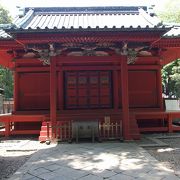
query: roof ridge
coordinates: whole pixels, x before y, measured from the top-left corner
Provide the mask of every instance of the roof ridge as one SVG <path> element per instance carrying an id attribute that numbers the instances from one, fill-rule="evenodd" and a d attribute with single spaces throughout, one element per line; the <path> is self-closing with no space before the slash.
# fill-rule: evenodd
<path id="1" fill-rule="evenodd" d="M 16 25 L 16 27 L 20 28 L 21 27 L 31 19 L 34 15 L 34 11 L 35 10 L 31 9 L 25 14 L 26 15 L 22 17 L 17 19 L 12 23 L 15 25 Z"/>
<path id="2" fill-rule="evenodd" d="M 95 7 L 27 7 L 25 8 L 25 12 L 28 12 L 30 8 L 31 9 L 32 9 L 36 12 L 56 12 L 56 10 L 59 14 L 61 12 L 65 13 L 64 12 L 68 13 L 73 12 L 80 12 L 78 13 L 87 12 L 85 13 L 92 12 L 94 13 L 100 11 L 101 13 L 106 12 L 127 12 L 129 13 L 134 12 L 138 12 L 138 9 L 141 8 L 147 11 L 147 6 L 97 6 Z"/>
<path id="3" fill-rule="evenodd" d="M 11 39 L 13 37 L 11 36 L 2 29 L 0 29 L 0 39 Z"/>
<path id="4" fill-rule="evenodd" d="M 157 17 L 153 17 L 151 16 L 142 9 L 140 7 L 139 12 L 144 18 L 145 19 L 152 25 L 157 26 L 163 25 L 162 24 L 162 23 Z"/>
<path id="5" fill-rule="evenodd" d="M 13 24 L 17 25 L 10 30 L 7 31 L 31 31 L 35 32 L 42 31 L 46 32 L 50 30 L 55 31 L 75 31 L 79 30 L 90 31 L 90 30 L 97 31 L 111 31 L 109 30 L 115 31 L 119 30 L 123 31 L 130 30 L 146 30 L 144 29 L 151 30 L 163 30 L 165 27 L 160 24 L 160 21 L 153 17 L 141 8 L 140 10 L 136 5 L 135 11 L 127 11 L 126 7 L 122 12 L 117 9 L 112 13 L 113 9 L 111 7 L 107 12 L 105 8 L 101 11 L 97 8 L 95 12 L 89 13 L 93 9 L 88 9 L 84 8 L 83 11 L 77 11 L 73 14 L 76 16 L 72 16 L 73 8 L 69 10 L 61 8 L 62 11 L 58 12 L 59 8 L 54 9 L 50 8 L 43 9 L 39 8 L 34 9 L 29 7 L 24 17 L 19 17 Z M 87 14 L 87 16 L 83 15 Z"/>

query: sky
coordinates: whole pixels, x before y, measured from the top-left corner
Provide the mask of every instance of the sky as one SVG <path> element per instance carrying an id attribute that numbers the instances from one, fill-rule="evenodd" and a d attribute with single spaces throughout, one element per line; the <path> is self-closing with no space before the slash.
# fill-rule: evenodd
<path id="1" fill-rule="evenodd" d="M 0 0 L 0 5 L 1 5 L 9 11 L 11 16 L 14 17 L 18 14 L 18 8 L 15 8 L 18 6 L 23 8 L 24 7 L 46 7 L 50 6 L 57 7 L 57 6 L 62 7 L 66 7 L 70 6 L 74 7 L 89 6 L 102 6 L 102 4 L 105 6 L 111 5 L 109 6 L 127 5 L 131 4 L 132 5 L 155 5 L 157 9 L 163 8 L 163 7 L 167 0 Z"/>

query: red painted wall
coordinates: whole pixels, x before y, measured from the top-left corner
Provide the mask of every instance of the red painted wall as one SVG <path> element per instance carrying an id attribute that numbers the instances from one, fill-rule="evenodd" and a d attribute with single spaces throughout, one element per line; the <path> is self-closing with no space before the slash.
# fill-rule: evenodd
<path id="1" fill-rule="evenodd" d="M 18 110 L 48 110 L 50 107 L 50 96 L 49 73 L 47 72 L 31 73 L 19 73 L 19 83 L 18 100 L 19 98 Z M 158 107 L 158 101 L 157 76 L 156 71 L 148 70 L 150 71 L 134 70 L 129 72 L 129 102 L 131 108 L 153 108 Z M 101 92 L 95 92 L 96 94 L 93 94 L 95 89 L 92 89 L 91 93 L 92 96 L 90 97 L 85 96 L 88 88 L 83 89 L 83 87 L 78 87 L 78 92 L 77 91 L 77 86 L 74 90 L 73 87 L 66 88 L 64 87 L 60 87 L 58 83 L 58 91 L 63 88 L 64 90 L 67 89 L 67 93 L 63 94 L 69 97 L 67 98 L 62 97 L 67 100 L 66 106 L 70 106 L 74 102 L 69 102 L 69 100 L 74 101 L 72 100 L 77 98 L 75 97 L 77 93 L 79 98 L 78 100 L 79 106 L 84 104 L 86 109 L 87 104 L 83 101 L 88 101 L 88 97 L 89 99 L 95 102 L 91 103 L 95 105 L 93 107 L 94 109 L 96 104 L 94 98 L 100 98 L 100 101 L 105 103 L 108 97 L 108 106 L 111 107 L 110 102 L 109 96 L 106 95 L 109 93 L 111 88 L 113 89 L 113 87 L 109 88 L 105 87 L 105 89 L 101 88 Z M 121 87 L 119 82 L 119 107 L 122 107 L 121 100 Z M 102 93 L 106 93 L 104 96 Z M 81 110 L 84 107 L 80 107 Z M 113 81 L 111 85 L 113 86 Z M 83 92 L 85 94 L 83 97 Z M 100 93 L 102 94 L 100 95 L 97 94 Z"/>
<path id="2" fill-rule="evenodd" d="M 129 71 L 129 104 L 131 108 L 140 108 L 147 107 L 151 108 L 158 107 L 158 101 L 157 94 L 158 96 L 157 81 L 157 75 L 155 69 L 154 71 L 152 70 L 147 71 L 143 70 L 138 71 L 138 70 Z"/>
<path id="3" fill-rule="evenodd" d="M 31 59 L 33 60 L 19 60 L 16 66 L 16 70 L 18 75 L 17 96 L 17 106 L 16 111 L 31 110 L 49 110 L 50 106 L 50 83 L 49 66 L 44 66 L 40 61 Z M 98 65 L 95 65 L 96 61 L 94 60 L 98 57 L 87 57 L 86 61 L 82 59 L 86 57 L 79 57 L 79 65 L 78 62 L 78 57 L 65 57 L 67 58 L 61 57 L 58 61 L 56 70 L 57 72 L 57 109 L 62 110 L 64 107 L 65 95 L 71 96 L 71 100 L 74 93 L 71 93 L 72 89 L 70 88 L 66 94 L 65 91 L 65 86 L 63 85 L 65 81 L 65 72 L 76 72 L 84 70 L 92 73 L 94 71 L 110 72 L 110 76 L 112 79 L 112 83 L 111 92 L 109 88 L 108 91 L 119 96 L 114 98 L 111 96 L 113 105 L 117 99 L 120 108 L 122 107 L 121 86 L 121 77 L 120 66 L 119 62 L 115 67 L 114 62 L 118 62 L 117 56 L 111 63 L 111 59 L 106 57 L 99 57 Z M 129 102 L 130 108 L 159 108 L 160 101 L 159 94 L 161 95 L 158 83 L 159 76 L 158 71 L 157 58 L 146 58 L 138 60 L 136 64 L 129 66 Z M 87 99 L 90 97 L 86 97 L 86 99 L 81 98 L 79 101 L 82 105 L 85 101 L 96 101 L 93 99 Z M 102 102 L 106 102 L 110 96 L 102 95 L 100 98 Z M 81 88 L 78 91 L 80 97 L 83 97 L 83 92 L 83 88 L 79 87 L 77 88 Z M 115 80 L 113 71 L 118 71 L 118 76 L 116 83 Z M 103 90 L 101 89 L 102 92 L 97 93 L 105 93 L 107 88 Z M 118 88 L 118 92 L 114 91 L 115 86 Z M 106 63 L 102 63 L 103 58 L 104 58 Z M 115 105 L 111 106 L 110 108 L 115 108 Z M 98 81 L 100 80 L 100 77 L 97 77 Z M 85 92 L 88 88 L 84 88 Z M 93 98 L 97 97 L 95 94 Z M 93 88 L 92 91 L 93 94 Z"/>
<path id="4" fill-rule="evenodd" d="M 50 90 L 49 81 L 50 83 L 49 77 L 49 73 L 43 72 L 36 73 L 34 72 L 31 73 L 29 72 L 25 73 L 20 73 L 19 76 L 19 89 L 18 94 L 19 104 L 18 109 L 21 110 L 36 110 L 40 109 L 44 110 L 49 109 L 50 105 L 50 100 L 49 95 L 50 97 Z"/>

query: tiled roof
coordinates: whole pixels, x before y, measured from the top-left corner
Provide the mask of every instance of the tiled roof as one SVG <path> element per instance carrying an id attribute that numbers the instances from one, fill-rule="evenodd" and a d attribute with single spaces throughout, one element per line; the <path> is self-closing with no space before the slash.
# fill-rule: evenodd
<path id="1" fill-rule="evenodd" d="M 131 30 L 142 30 L 146 29 L 153 30 L 153 29 L 157 30 L 165 28 L 157 18 L 157 17 L 147 12 L 147 7 L 138 7 L 134 6 L 130 7 L 116 6 L 118 7 L 80 7 L 52 8 L 25 8 L 25 16 L 17 18 L 14 22 L 15 27 L 10 30 L 17 31 L 48 31 L 83 30 L 98 30 L 102 31 L 109 30 L 116 30 L 120 31 Z"/>
<path id="2" fill-rule="evenodd" d="M 5 30 L 0 29 L 0 37 L 1 41 L 3 39 L 11 39 L 12 37 L 4 31 Z"/>
<path id="3" fill-rule="evenodd" d="M 173 27 L 170 31 L 169 30 L 166 34 L 165 33 L 163 37 L 168 38 L 174 38 L 172 37 L 177 38 L 179 38 L 180 36 L 180 25 L 178 26 Z"/>

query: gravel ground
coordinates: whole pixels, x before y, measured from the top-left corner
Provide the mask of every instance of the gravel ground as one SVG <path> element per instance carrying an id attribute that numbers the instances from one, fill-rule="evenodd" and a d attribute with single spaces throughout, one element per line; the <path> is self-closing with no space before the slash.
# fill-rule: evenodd
<path id="1" fill-rule="evenodd" d="M 37 139 L 37 137 L 15 137 L 11 138 L 7 138 L 9 139 L 1 138 L 0 139 L 0 180 L 8 179 L 10 177 L 29 159 L 32 155 L 40 149 L 50 148 L 51 146 L 52 145 L 48 146 L 45 144 L 41 144 Z"/>
<path id="2" fill-rule="evenodd" d="M 19 152 L 13 153 L 15 152 L 4 152 L 0 151 L 1 155 L 0 156 L 0 178 L 1 180 L 9 178 L 12 174 L 16 172 L 16 170 L 22 166 L 30 157 L 33 154 L 28 154 L 24 152 Z M 16 155 L 14 158 L 15 153 Z"/>
<path id="3" fill-rule="evenodd" d="M 159 161 L 163 163 L 163 165 L 169 168 L 174 170 L 174 173 L 180 177 L 180 138 L 176 138 L 178 139 L 167 139 L 161 140 L 164 142 L 170 145 L 168 146 L 170 147 L 160 148 L 145 148 L 147 151 Z"/>
<path id="4" fill-rule="evenodd" d="M 148 152 L 165 166 L 168 168 L 173 169 L 174 173 L 180 177 L 180 134 L 179 132 L 179 137 L 170 138 L 172 137 L 170 135 L 169 138 L 167 138 L 157 139 L 167 144 L 169 146 L 165 147 L 147 147 L 145 148 Z M 158 137 L 157 135 L 156 137 Z"/>
<path id="5" fill-rule="evenodd" d="M 8 139 L 0 138 L 0 180 L 3 180 L 8 178 L 20 167 L 37 151 L 40 149 L 50 148 L 51 146 L 52 145 L 48 146 L 46 144 L 42 144 L 37 141 L 37 137 L 26 137 L 22 138 L 14 137 L 10 139 Z M 167 134 L 163 134 L 143 136 L 142 140 L 137 142 L 138 145 L 144 145 L 142 144 L 151 145 L 154 143 L 155 145 L 154 147 L 146 147 L 145 149 L 153 156 L 159 161 L 163 163 L 164 165 L 165 166 L 174 170 L 174 173 L 180 177 L 180 132 L 175 135 L 179 135 L 179 137 L 173 138 L 172 138 Z M 169 146 L 163 147 L 156 147 L 156 142 L 154 142 L 146 137 L 154 137 L 159 140 L 167 144 Z M 167 138 L 160 139 L 156 138 L 161 136 L 163 135 Z M 166 137 L 169 136 L 169 138 Z"/>

